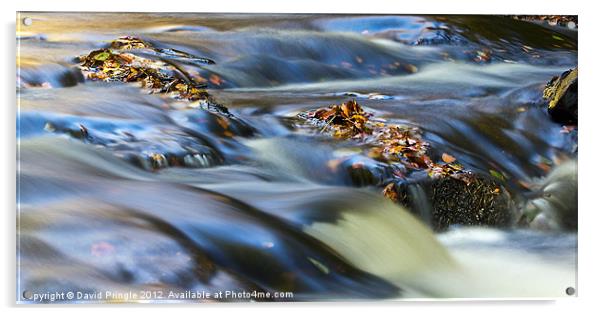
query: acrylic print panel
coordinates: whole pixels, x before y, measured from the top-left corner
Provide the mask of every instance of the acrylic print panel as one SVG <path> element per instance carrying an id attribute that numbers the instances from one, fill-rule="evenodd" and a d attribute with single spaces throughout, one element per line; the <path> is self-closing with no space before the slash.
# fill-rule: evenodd
<path id="1" fill-rule="evenodd" d="M 577 16 L 465 16 L 137 13 L 96 13 L 24 12 L 17 15 L 17 65 L 18 127 L 17 299 L 19 303 L 162 302 L 177 303 L 275 301 L 402 300 L 430 298 L 555 298 L 576 295 L 577 205 Z"/>

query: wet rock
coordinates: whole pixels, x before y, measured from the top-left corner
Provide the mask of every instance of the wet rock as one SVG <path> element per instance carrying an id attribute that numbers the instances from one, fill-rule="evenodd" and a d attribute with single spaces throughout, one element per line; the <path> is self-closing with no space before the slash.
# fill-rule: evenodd
<path id="1" fill-rule="evenodd" d="M 148 171 L 154 171 L 170 167 L 204 168 L 211 167 L 222 164 L 220 157 L 215 154 L 216 153 L 209 148 L 205 148 L 202 152 L 200 150 L 196 149 L 188 151 L 174 152 L 154 152 L 144 151 L 140 153 L 136 152 L 129 152 L 127 159 L 136 165 Z"/>
<path id="2" fill-rule="evenodd" d="M 464 37 L 459 34 L 457 30 L 451 29 L 445 25 L 434 26 L 425 28 L 421 33 L 419 37 L 409 44 L 416 45 L 459 45 L 466 44 L 468 41 Z"/>
<path id="3" fill-rule="evenodd" d="M 371 159 L 361 155 L 354 155 L 343 159 L 339 159 L 333 162 L 336 167 L 337 172 L 347 174 L 353 186 L 361 187 L 368 186 L 376 186 L 381 187 L 397 175 L 405 174 L 406 170 L 401 164 L 388 164 Z"/>
<path id="4" fill-rule="evenodd" d="M 184 111 L 171 111 L 169 115 L 175 125 L 179 127 L 185 132 L 218 151 L 224 163 L 235 163 L 245 159 L 244 157 L 247 149 L 237 138 L 241 137 L 245 138 L 254 136 L 256 132 L 252 126 L 242 119 L 230 114 L 224 116 L 223 112 L 192 110 Z"/>
<path id="5" fill-rule="evenodd" d="M 189 135 L 177 129 L 169 128 L 157 128 L 136 124 L 114 123 L 98 120 L 83 120 L 75 121 L 68 117 L 63 119 L 59 117 L 47 122 L 44 128 L 47 132 L 65 134 L 89 144 L 106 148 L 115 155 L 124 159 L 145 170 L 154 171 L 169 167 L 204 168 L 223 164 L 223 158 L 217 150 L 201 139 Z"/>
<path id="6" fill-rule="evenodd" d="M 110 48 L 95 50 L 80 58 L 81 63 L 80 68 L 85 77 L 90 80 L 113 82 L 139 82 L 143 88 L 152 93 L 167 94 L 177 99 L 192 101 L 202 100 L 213 103 L 212 99 L 205 89 L 206 84 L 188 73 L 176 63 L 180 61 L 195 64 L 210 64 L 215 62 L 208 59 L 198 57 L 172 49 L 156 48 L 148 42 L 132 37 L 121 37 L 111 43 Z"/>
<path id="7" fill-rule="evenodd" d="M 192 65 L 197 68 L 201 65 L 214 64 L 215 62 L 206 58 L 196 56 L 170 48 L 159 48 L 139 38 L 126 36 L 114 40 L 109 47 L 93 51 L 86 55 L 78 57 L 81 64 L 79 68 L 86 79 L 94 81 L 117 82 L 136 82 L 141 84 L 141 88 L 152 94 L 163 94 L 178 100 L 189 101 L 189 107 L 202 109 L 231 118 L 233 117 L 226 107 L 216 102 L 206 89 L 207 85 L 207 80 L 190 71 L 190 67 L 184 67 Z"/>
<path id="8" fill-rule="evenodd" d="M 468 182 L 460 180 L 450 177 L 442 178 L 433 182 L 432 187 L 432 195 L 433 207 L 432 224 L 435 230 L 441 230 L 455 224 L 466 225 L 472 225 L 502 227 L 509 226 L 513 221 L 513 215 L 510 210 L 512 209 L 512 201 L 509 194 L 503 187 L 492 180 L 478 175 L 471 175 Z"/>
<path id="9" fill-rule="evenodd" d="M 93 51 L 79 58 L 81 72 L 87 80 L 110 82 L 139 83 L 142 89 L 152 94 L 162 94 L 174 99 L 187 102 L 186 108 L 170 112 L 169 116 L 178 128 L 164 127 L 154 130 L 141 126 L 116 126 L 120 124 L 99 124 L 95 122 L 87 122 L 80 124 L 60 122 L 48 122 L 47 131 L 68 134 L 85 142 L 107 147 L 117 155 L 144 169 L 152 171 L 168 167 L 204 168 L 222 164 L 239 156 L 241 145 L 232 137 L 253 135 L 254 129 L 230 113 L 226 107 L 216 102 L 206 90 L 206 83 L 182 66 L 214 64 L 211 60 L 166 47 L 155 47 L 153 44 L 139 38 L 125 36 L 117 39 L 106 48 Z"/>
<path id="10" fill-rule="evenodd" d="M 548 101 L 548 112 L 554 121 L 564 124 L 577 124 L 578 114 L 578 70 L 576 68 L 564 72 L 558 77 L 554 77 L 546 86 L 543 93 L 544 98 Z"/>
<path id="11" fill-rule="evenodd" d="M 183 74 L 175 67 L 160 60 L 156 60 L 145 58 L 129 53 L 118 52 L 108 49 L 100 49 L 92 52 L 83 58 L 82 71 L 87 79 L 103 81 L 140 82 L 143 88 L 153 93 L 162 93 L 169 94 L 178 99 L 183 99 L 192 101 L 209 99 L 209 95 L 204 89 L 204 84 L 193 82 Z"/>
<path id="12" fill-rule="evenodd" d="M 66 66 L 58 64 L 49 64 L 47 65 L 29 65 L 20 67 L 20 71 L 17 77 L 17 88 L 21 89 L 40 88 L 49 88 L 70 87 L 74 86 L 83 81 L 83 77 L 80 71 L 76 68 Z"/>
<path id="13" fill-rule="evenodd" d="M 521 220 L 525 224 L 533 228 L 546 231 L 563 230 L 576 230 L 578 219 L 578 173 L 577 162 L 574 160 L 569 160 L 559 165 L 552 170 L 548 176 L 535 185 L 531 199 L 526 202 Z"/>
<path id="14" fill-rule="evenodd" d="M 510 195 L 503 186 L 493 179 L 482 175 L 467 173 L 460 178 L 456 177 L 442 177 L 435 179 L 424 179 L 414 183 L 402 181 L 392 182 L 387 185 L 383 191 L 385 196 L 407 207 L 419 217 L 429 224 L 435 231 L 442 231 L 454 225 L 502 227 L 507 227 L 515 222 L 515 207 Z"/>

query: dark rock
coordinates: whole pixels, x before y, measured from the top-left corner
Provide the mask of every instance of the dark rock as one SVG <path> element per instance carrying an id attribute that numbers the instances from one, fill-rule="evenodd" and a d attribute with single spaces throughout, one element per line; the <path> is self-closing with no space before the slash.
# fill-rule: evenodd
<path id="1" fill-rule="evenodd" d="M 442 178 L 434 181 L 431 187 L 432 191 L 433 210 L 432 221 L 433 228 L 437 230 L 445 229 L 451 225 L 459 224 L 462 225 L 479 225 L 499 227 L 509 226 L 513 222 L 512 205 L 512 201 L 507 191 L 500 185 L 490 179 L 476 175 L 471 175 L 468 182 L 451 177 Z"/>
<path id="2" fill-rule="evenodd" d="M 397 202 L 409 208 L 413 213 L 426 222 L 436 231 L 442 231 L 453 225 L 504 227 L 510 226 L 515 221 L 514 203 L 505 188 L 496 181 L 486 176 L 470 173 L 458 177 L 447 176 L 435 179 L 429 178 L 413 183 L 400 182 L 396 183 L 392 182 L 385 189 L 384 194 L 390 198 L 394 196 Z"/>
<path id="3" fill-rule="evenodd" d="M 65 134 L 89 144 L 106 148 L 117 156 L 131 162 L 135 165 L 149 171 L 154 171 L 169 167 L 205 168 L 223 164 L 224 160 L 217 146 L 213 146 L 202 139 L 188 134 L 178 129 L 163 127 L 159 128 L 132 123 L 110 122 L 99 119 L 88 120 L 84 119 L 76 119 L 69 117 L 58 117 L 45 123 L 45 131 L 60 134 Z M 211 117 L 218 117 L 216 114 Z"/>
<path id="4" fill-rule="evenodd" d="M 352 185 L 357 187 L 372 186 L 382 186 L 393 178 L 397 174 L 401 174 L 406 173 L 406 169 L 401 164 L 388 164 L 374 160 L 370 158 L 359 155 L 355 155 L 342 160 L 337 166 L 337 172 L 348 174 Z"/>
<path id="5" fill-rule="evenodd" d="M 544 98 L 548 101 L 548 112 L 554 121 L 564 124 L 577 124 L 578 104 L 578 70 L 575 68 L 565 72 L 559 77 L 555 77 L 547 84 L 543 94 Z"/>

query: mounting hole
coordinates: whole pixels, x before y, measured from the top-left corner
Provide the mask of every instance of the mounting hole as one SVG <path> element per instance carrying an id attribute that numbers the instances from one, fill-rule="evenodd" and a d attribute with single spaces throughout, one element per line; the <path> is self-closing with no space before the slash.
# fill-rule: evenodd
<path id="1" fill-rule="evenodd" d="M 32 299 L 33 296 L 31 292 L 27 290 L 23 292 L 23 294 L 22 292 L 23 298 L 28 300 Z"/>
<path id="2" fill-rule="evenodd" d="M 571 287 L 567 287 L 565 291 L 567 295 L 571 296 L 575 294 L 575 288 Z"/>
<path id="3" fill-rule="evenodd" d="M 25 17 L 24 19 L 23 17 L 22 23 L 26 26 L 31 26 L 33 22 L 33 19 L 29 17 Z"/>

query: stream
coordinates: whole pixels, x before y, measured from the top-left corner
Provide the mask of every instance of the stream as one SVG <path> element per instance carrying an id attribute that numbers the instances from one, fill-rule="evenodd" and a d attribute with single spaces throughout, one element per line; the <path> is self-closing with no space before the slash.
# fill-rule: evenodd
<path id="1" fill-rule="evenodd" d="M 577 66 L 577 31 L 562 32 L 502 16 L 447 16 L 211 14 L 21 13 L 32 18 L 32 26 L 18 25 L 17 91 L 18 187 L 17 295 L 71 291 L 85 293 L 154 293 L 148 297 L 95 297 L 92 301 L 190 301 L 169 293 L 232 291 L 236 293 L 293 293 L 283 298 L 235 296 L 225 300 L 293 300 L 297 301 L 475 297 L 564 297 L 566 287 L 576 287 L 577 234 L 569 230 L 543 231 L 516 224 L 510 227 L 456 226 L 436 232 L 411 211 L 384 198 L 379 187 L 358 184 L 348 172 L 331 166 L 332 160 L 347 159 L 378 167 L 380 163 L 362 155 L 353 142 L 334 139 L 303 127 L 297 114 L 354 99 L 381 121 L 420 128 L 423 137 L 438 154 L 449 153 L 467 169 L 476 173 L 500 175 L 518 210 L 531 196 L 523 184 L 538 182 L 556 168 L 557 161 L 577 159 L 577 137 L 574 131 L 549 119 L 541 89 L 554 76 Z M 120 36 L 138 36 L 158 47 L 210 59 L 215 63 L 186 63 L 170 54 L 165 59 L 180 64 L 188 75 L 205 80 L 209 94 L 232 115 L 227 120 L 197 103 L 144 92 L 136 83 L 87 81 L 79 70 L 77 57 L 101 48 Z M 428 208 L 429 200 L 417 198 L 419 208 Z"/>

